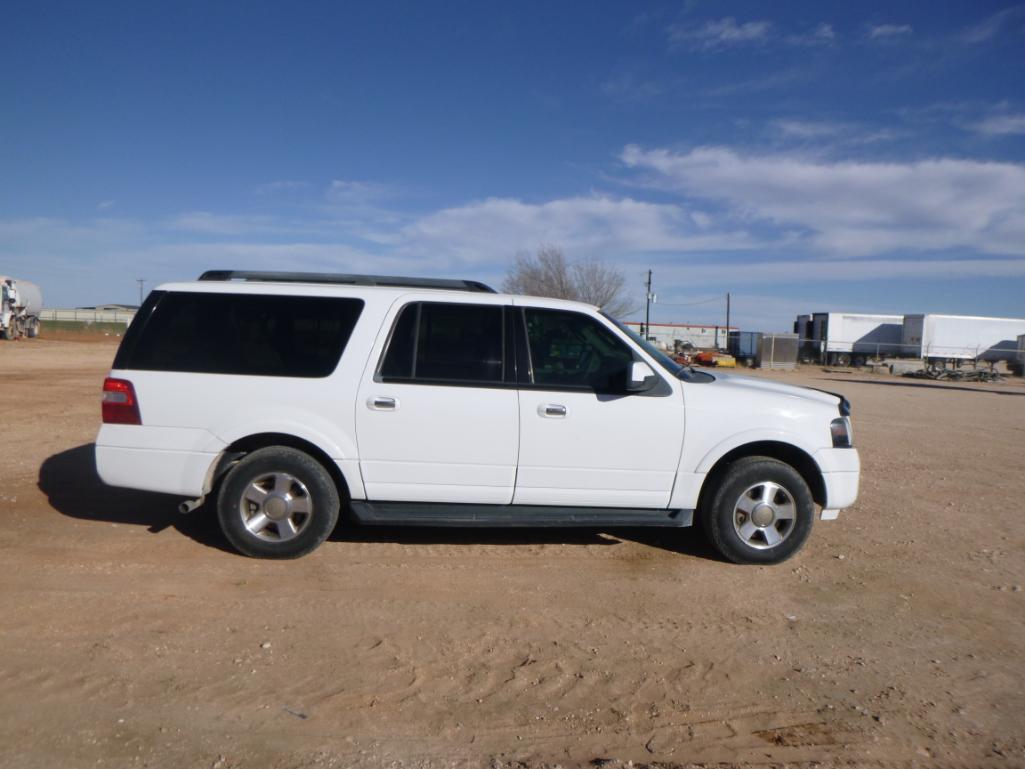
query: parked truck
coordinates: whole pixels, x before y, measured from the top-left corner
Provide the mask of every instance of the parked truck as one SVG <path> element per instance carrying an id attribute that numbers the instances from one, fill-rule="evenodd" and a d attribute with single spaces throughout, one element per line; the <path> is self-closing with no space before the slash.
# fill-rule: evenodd
<path id="1" fill-rule="evenodd" d="M 813 314 L 809 320 L 807 316 L 798 316 L 795 328 L 800 337 L 800 350 L 811 352 L 821 363 L 834 365 L 862 364 L 866 358 L 897 354 L 901 348 L 903 316 L 875 314 L 830 312 Z"/>
<path id="2" fill-rule="evenodd" d="M 38 336 L 40 329 L 40 313 L 42 309 L 42 294 L 40 289 L 35 283 L 0 275 L 0 336 L 7 340 L 11 340 L 25 336 L 32 338 Z"/>
<path id="3" fill-rule="evenodd" d="M 937 362 L 946 361 L 983 361 L 992 362 L 1002 360 L 1012 363 L 1017 356 L 1019 335 L 1025 334 L 1025 319 L 928 314 L 905 315 L 902 331 L 903 351 L 905 355 Z"/>
<path id="4" fill-rule="evenodd" d="M 744 361 L 752 365 L 758 351 L 760 341 L 762 336 L 762 332 L 739 331 L 730 331 L 728 336 L 727 351 L 739 361 Z"/>

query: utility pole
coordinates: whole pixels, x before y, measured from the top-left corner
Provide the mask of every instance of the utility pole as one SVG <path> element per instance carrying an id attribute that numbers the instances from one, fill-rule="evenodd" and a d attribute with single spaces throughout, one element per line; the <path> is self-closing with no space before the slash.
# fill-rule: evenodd
<path id="1" fill-rule="evenodd" d="M 647 276 L 646 289 L 646 304 L 644 329 L 641 337 L 646 340 L 650 334 L 650 305 L 652 297 L 651 289 L 652 281 L 652 272 L 649 268 Z"/>
<path id="2" fill-rule="evenodd" d="M 143 302 L 144 288 L 145 279 L 137 279 L 137 283 L 139 284 L 139 305 L 141 306 Z"/>
<path id="3" fill-rule="evenodd" d="M 730 320 L 730 294 L 731 293 L 727 292 L 726 297 L 726 344 L 727 350 L 729 346 Z"/>

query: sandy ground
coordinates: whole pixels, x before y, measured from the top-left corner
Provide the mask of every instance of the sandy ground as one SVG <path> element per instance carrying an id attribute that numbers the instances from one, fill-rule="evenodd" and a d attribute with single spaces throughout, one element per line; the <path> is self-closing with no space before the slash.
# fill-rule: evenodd
<path id="1" fill-rule="evenodd" d="M 0 458 L 0 765 L 7 767 L 368 767 L 717 766 L 1025 766 L 1025 384 L 950 385 L 814 369 L 772 377 L 844 392 L 851 399 L 864 469 L 861 501 L 835 522 L 817 522 L 805 551 L 779 567 L 736 567 L 715 559 L 696 532 L 339 530 L 330 541 L 304 560 L 284 563 L 253 561 L 229 552 L 210 516 L 176 514 L 177 499 L 104 487 L 94 475 L 91 444 L 98 424 L 98 392 L 115 345 L 40 339 L 0 345 L 0 378 L 7 449 Z"/>

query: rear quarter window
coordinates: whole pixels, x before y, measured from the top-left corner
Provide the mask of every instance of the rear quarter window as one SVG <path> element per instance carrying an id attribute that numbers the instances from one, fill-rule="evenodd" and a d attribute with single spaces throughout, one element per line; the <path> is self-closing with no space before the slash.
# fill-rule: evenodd
<path id="1" fill-rule="evenodd" d="M 504 382 L 505 375 L 504 310 L 502 306 L 459 303 L 416 302 L 406 306 L 396 321 L 379 372 L 383 380 L 434 383 L 474 383 L 483 384 Z"/>
<path id="2" fill-rule="evenodd" d="M 336 368 L 364 305 L 362 300 L 353 298 L 174 292 L 153 292 L 130 327 L 114 361 L 114 368 L 159 371 L 258 376 L 315 378 L 328 376 Z"/>

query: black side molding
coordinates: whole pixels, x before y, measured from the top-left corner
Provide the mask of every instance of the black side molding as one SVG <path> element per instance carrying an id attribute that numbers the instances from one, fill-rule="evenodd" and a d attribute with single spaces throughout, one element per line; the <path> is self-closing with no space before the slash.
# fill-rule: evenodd
<path id="1" fill-rule="evenodd" d="M 551 506 L 460 504 L 400 502 L 372 502 L 355 500 L 350 503 L 355 518 L 364 525 L 393 525 L 439 527 L 609 527 L 629 526 L 650 527 L 686 527 L 692 525 L 693 510 Z"/>

